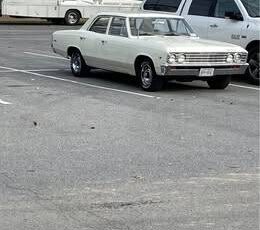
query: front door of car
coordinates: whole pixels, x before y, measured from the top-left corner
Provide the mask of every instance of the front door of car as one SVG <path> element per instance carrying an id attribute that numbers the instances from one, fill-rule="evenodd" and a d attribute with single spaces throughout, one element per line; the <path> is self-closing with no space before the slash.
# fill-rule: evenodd
<path id="1" fill-rule="evenodd" d="M 81 42 L 80 46 L 82 53 L 83 56 L 88 66 L 99 68 L 103 68 L 106 66 L 104 62 L 103 50 L 104 40 L 106 40 L 107 36 L 107 32 L 110 19 L 110 17 L 108 16 L 101 16 L 96 19 L 88 31 L 82 31 L 82 33 L 80 37 Z"/>
<path id="2" fill-rule="evenodd" d="M 241 35 L 242 29 L 244 25 L 243 17 L 239 8 L 234 0 L 217 0 L 213 11 L 213 17 L 209 18 L 208 37 L 209 39 L 232 43 L 234 44 L 241 45 Z"/>
<path id="3" fill-rule="evenodd" d="M 120 17 L 114 17 L 111 22 L 111 24 L 108 33 L 107 39 L 102 42 L 102 54 L 105 60 L 104 64 L 106 64 L 106 69 L 113 71 L 121 72 L 124 73 L 128 73 L 129 71 L 129 66 L 128 53 L 130 45 L 130 38 L 129 40 L 128 33 L 126 23 L 126 18 Z"/>

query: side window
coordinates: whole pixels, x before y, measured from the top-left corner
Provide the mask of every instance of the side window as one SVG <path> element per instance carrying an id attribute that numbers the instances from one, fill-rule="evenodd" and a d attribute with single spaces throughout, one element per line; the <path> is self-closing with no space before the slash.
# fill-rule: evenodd
<path id="1" fill-rule="evenodd" d="M 126 19 L 124 18 L 118 17 L 114 17 L 111 24 L 109 31 L 109 35 L 119 36 L 124 37 L 128 37 L 127 29 L 126 24 Z"/>
<path id="2" fill-rule="evenodd" d="M 176 12 L 178 9 L 180 5 L 182 0 L 147 0 L 144 5 L 144 10 L 162 11 L 169 12 Z"/>
<path id="3" fill-rule="evenodd" d="M 238 7 L 234 1 L 235 0 L 228 0 L 230 1 L 224 0 L 218 0 L 216 5 L 214 13 L 214 17 L 223 18 L 225 18 L 225 13 L 227 12 L 231 13 L 234 12 L 234 14 L 240 14 L 240 11 Z"/>
<path id="4" fill-rule="evenodd" d="M 206 16 L 211 16 L 214 5 L 215 0 L 193 0 L 188 13 L 189 15 Z"/>
<path id="5" fill-rule="evenodd" d="M 104 34 L 106 33 L 110 18 L 108 17 L 101 17 L 97 19 L 91 27 L 90 30 L 91 31 L 98 33 Z"/>

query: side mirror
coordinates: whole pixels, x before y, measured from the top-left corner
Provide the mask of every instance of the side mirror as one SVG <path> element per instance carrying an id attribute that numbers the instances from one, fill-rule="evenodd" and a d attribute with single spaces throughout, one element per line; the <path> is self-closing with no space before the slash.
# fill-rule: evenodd
<path id="1" fill-rule="evenodd" d="M 241 13 L 229 12 L 225 12 L 225 18 L 231 19 L 232 20 L 243 21 L 243 17 Z"/>

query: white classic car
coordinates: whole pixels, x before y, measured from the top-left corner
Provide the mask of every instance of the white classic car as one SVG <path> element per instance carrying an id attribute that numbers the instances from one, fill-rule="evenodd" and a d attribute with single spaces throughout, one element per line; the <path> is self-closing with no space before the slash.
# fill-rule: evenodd
<path id="1" fill-rule="evenodd" d="M 156 91 L 161 89 L 165 80 L 172 79 L 179 81 L 191 81 L 196 80 L 207 81 L 210 88 L 219 89 L 223 89 L 227 87 L 230 82 L 231 75 L 244 74 L 248 66 L 247 62 L 247 51 L 239 46 L 233 45 L 226 43 L 200 39 L 194 33 L 183 17 L 164 14 L 143 13 L 139 14 L 111 13 L 98 14 L 94 19 L 90 20 L 79 30 L 70 30 L 54 32 L 52 40 L 52 45 L 54 52 L 66 57 L 70 58 L 72 72 L 75 76 L 79 77 L 87 75 L 91 68 L 96 68 L 128 74 L 137 76 L 141 86 L 144 90 L 151 91 Z"/>

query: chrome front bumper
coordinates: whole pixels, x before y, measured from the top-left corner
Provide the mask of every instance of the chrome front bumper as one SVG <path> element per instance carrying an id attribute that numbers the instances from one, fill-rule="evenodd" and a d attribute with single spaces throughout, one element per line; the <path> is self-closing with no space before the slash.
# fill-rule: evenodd
<path id="1" fill-rule="evenodd" d="M 160 75 L 171 77 L 177 76 L 181 76 L 200 77 L 199 74 L 201 69 L 204 68 L 214 68 L 214 73 L 213 78 L 214 76 L 233 75 L 240 75 L 244 74 L 248 67 L 248 64 L 245 64 L 241 65 L 234 65 L 230 66 L 226 65 L 220 66 L 222 65 L 210 66 L 176 66 L 162 65 L 161 68 L 161 73 Z"/>

